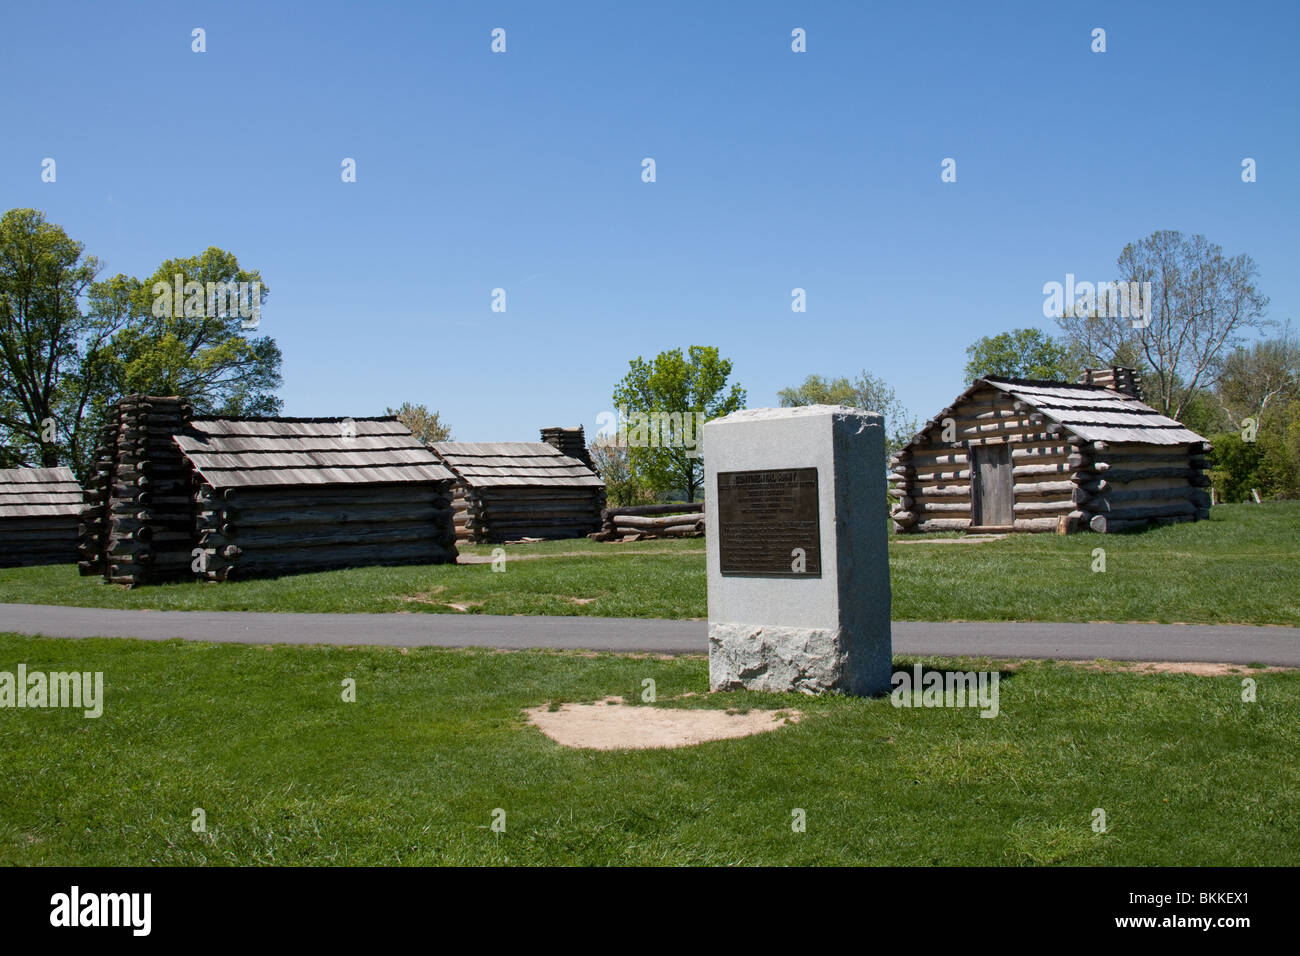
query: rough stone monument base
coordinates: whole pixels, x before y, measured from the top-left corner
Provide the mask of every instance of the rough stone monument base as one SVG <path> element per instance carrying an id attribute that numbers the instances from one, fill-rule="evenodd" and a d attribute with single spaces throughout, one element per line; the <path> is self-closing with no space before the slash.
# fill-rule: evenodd
<path id="1" fill-rule="evenodd" d="M 709 634 L 710 650 L 710 685 L 713 690 L 747 689 L 778 692 L 793 691 L 817 693 L 839 690 L 851 685 L 848 656 L 845 652 L 846 636 L 838 630 L 811 628 L 783 627 L 711 622 Z"/>
<path id="2" fill-rule="evenodd" d="M 710 688 L 716 690 L 835 692 L 866 696 L 890 691 L 892 659 L 887 541 L 888 525 L 882 416 L 843 406 L 808 406 L 799 408 L 748 410 L 708 422 L 704 431 L 710 664 Z"/>

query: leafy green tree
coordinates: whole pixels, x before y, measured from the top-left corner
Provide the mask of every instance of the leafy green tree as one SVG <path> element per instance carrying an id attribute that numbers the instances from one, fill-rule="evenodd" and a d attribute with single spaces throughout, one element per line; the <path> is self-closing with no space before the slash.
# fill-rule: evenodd
<path id="1" fill-rule="evenodd" d="M 966 384 L 970 386 L 978 377 L 993 376 L 1071 382 L 1076 380 L 1083 368 L 1078 356 L 1072 353 L 1068 346 L 1036 328 L 1023 328 L 980 338 L 967 348 Z"/>
<path id="2" fill-rule="evenodd" d="M 1276 496 L 1294 499 L 1300 497 L 1300 400 L 1293 400 L 1287 406 L 1285 415 L 1277 416 L 1276 442 L 1271 442 L 1265 449 L 1264 472 L 1272 493 Z M 1270 434 L 1275 433 L 1270 425 Z"/>
<path id="3" fill-rule="evenodd" d="M 1280 499 L 1292 499 L 1300 497 L 1300 402 L 1292 402 L 1283 410 L 1279 410 L 1266 419 L 1257 437 L 1261 457 L 1258 470 L 1259 488 L 1263 496 Z"/>
<path id="4" fill-rule="evenodd" d="M 273 338 L 252 335 L 251 319 L 232 307 L 230 301 L 212 298 L 210 290 L 246 283 L 255 290 L 257 312 L 269 293 L 258 271 L 243 269 L 233 254 L 212 246 L 198 256 L 167 260 L 144 282 L 119 275 L 92 288 L 92 298 L 114 313 L 126 309 L 128 323 L 112 337 L 104 371 L 117 394 L 136 392 L 179 396 L 191 402 L 199 413 L 233 415 L 276 414 L 283 403 L 274 393 L 281 383 L 281 353 Z M 195 283 L 203 292 L 174 294 L 177 275 L 182 283 Z"/>
<path id="5" fill-rule="evenodd" d="M 1281 336 L 1253 343 L 1250 347 L 1238 347 L 1225 358 L 1218 372 L 1216 391 L 1220 403 L 1232 420 L 1231 424 L 1239 426 L 1243 419 L 1252 418 L 1261 426 L 1276 410 L 1283 414 L 1291 402 L 1300 401 L 1300 342 L 1287 328 Z"/>
<path id="6" fill-rule="evenodd" d="M 595 469 L 605 483 L 607 503 L 612 506 L 632 506 L 652 503 L 655 495 L 635 469 L 628 447 L 603 437 L 595 440 L 588 446 Z"/>
<path id="7" fill-rule="evenodd" d="M 1189 429 L 1199 434 L 1207 436 L 1237 427 L 1210 392 L 1201 392 L 1194 396 L 1184 408 L 1181 423 Z"/>
<path id="8" fill-rule="evenodd" d="M 690 346 L 686 354 L 680 349 L 662 352 L 649 362 L 640 357 L 629 362 L 629 372 L 614 390 L 613 401 L 616 407 L 627 410 L 629 418 L 636 414 L 685 416 L 701 411 L 708 420 L 744 408 L 747 392 L 737 383 L 727 384 L 732 372 L 732 361 L 720 357 L 717 347 Z M 684 493 L 688 501 L 694 501 L 701 489 L 703 474 L 703 458 L 682 442 L 670 442 L 668 447 L 628 447 L 631 464 L 650 489 L 661 494 L 676 490 Z"/>
<path id="9" fill-rule="evenodd" d="M 405 401 L 398 409 L 386 408 L 386 414 L 395 417 L 410 429 L 414 436 L 423 443 L 427 445 L 439 442 L 451 441 L 451 427 L 441 422 L 439 411 L 431 411 L 423 404 L 415 405 Z"/>
<path id="10" fill-rule="evenodd" d="M 830 379 L 814 374 L 807 376 L 800 386 L 778 390 L 778 397 L 782 408 L 819 404 L 840 404 L 880 413 L 885 419 L 887 454 L 892 454 L 905 445 L 917 431 L 918 422 L 897 398 L 894 389 L 883 380 L 864 370 L 854 381 L 844 377 Z"/>
<path id="11" fill-rule="evenodd" d="M 253 337 L 238 311 L 219 313 L 228 300 L 207 302 L 208 282 L 219 295 L 225 282 L 260 282 L 260 274 L 241 269 L 233 255 L 212 247 L 200 256 L 164 262 L 148 281 L 120 275 L 96 282 L 100 263 L 36 209 L 13 209 L 0 218 L 0 464 L 70 465 L 82 479 L 90 469 L 95 435 L 110 402 L 130 391 L 182 395 L 200 411 L 233 414 L 275 413 L 281 405 L 273 393 L 280 382 L 280 352 L 273 339 Z M 183 301 L 180 317 L 168 309 L 155 310 L 158 282 L 172 286 L 178 273 L 204 290 L 194 302 Z M 258 313 L 268 291 L 262 286 L 257 297 Z"/>
<path id="12" fill-rule="evenodd" d="M 1249 500 L 1252 487 L 1257 489 L 1261 486 L 1260 469 L 1263 458 L 1262 448 L 1258 441 L 1246 442 L 1239 432 L 1224 432 L 1212 436 L 1213 451 L 1211 457 L 1210 477 L 1221 499 L 1226 502 L 1239 502 Z"/>
<path id="13" fill-rule="evenodd" d="M 79 366 L 89 326 L 78 303 L 100 268 L 97 260 L 84 254 L 84 245 L 69 238 L 62 228 L 46 221 L 43 214 L 33 209 L 12 209 L 0 217 L 0 430 L 9 463 L 37 463 L 45 467 L 57 466 L 66 456 L 69 439 L 80 430 L 80 421 L 69 419 L 70 399 L 64 376 Z"/>
<path id="14" fill-rule="evenodd" d="M 1300 498 L 1300 344 L 1287 327 L 1279 336 L 1234 349 L 1218 366 L 1213 405 L 1221 432 L 1215 438 L 1215 481 L 1227 500 L 1246 500 L 1252 487 L 1266 498 Z M 1199 404 L 1211 405 L 1199 395 L 1189 407 L 1194 411 L 1186 417 L 1190 428 Z"/>

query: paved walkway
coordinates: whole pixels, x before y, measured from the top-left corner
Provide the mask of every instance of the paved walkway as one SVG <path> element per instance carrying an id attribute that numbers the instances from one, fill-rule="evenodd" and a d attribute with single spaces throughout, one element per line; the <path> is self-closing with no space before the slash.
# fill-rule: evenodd
<path id="1" fill-rule="evenodd" d="M 676 654 L 707 654 L 706 622 L 588 617 L 459 615 L 447 614 L 313 614 L 141 611 L 0 603 L 0 631 L 61 637 L 134 637 L 148 640 L 187 639 L 237 643 L 334 644 L 368 644 L 394 646 L 482 646 L 514 649 L 557 648 Z M 901 655 L 988 656 L 1003 658 L 1108 659 L 1146 661 L 1212 662 L 1300 667 L 1300 628 L 1213 625 L 996 623 L 893 623 L 894 652 Z"/>

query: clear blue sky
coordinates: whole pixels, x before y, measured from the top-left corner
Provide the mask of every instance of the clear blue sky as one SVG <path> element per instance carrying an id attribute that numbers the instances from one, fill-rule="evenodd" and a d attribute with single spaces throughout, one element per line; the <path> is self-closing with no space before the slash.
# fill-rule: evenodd
<path id="1" fill-rule="evenodd" d="M 1297 3 L 518 3 L 7 3 L 0 32 L 0 206 L 35 206 L 104 261 L 106 274 L 150 275 L 162 260 L 220 246 L 262 273 L 271 291 L 261 325 L 282 346 L 286 415 L 370 415 L 408 399 L 441 410 L 460 440 L 535 440 L 538 426 L 595 422 L 632 357 L 700 343 L 719 346 L 757 408 L 808 374 L 881 374 L 923 420 L 961 391 L 966 346 L 980 336 L 1020 326 L 1044 326 L 1042 285 L 1071 273 L 1091 281 L 1110 279 L 1122 245 L 1165 227 L 1198 234 L 1255 258 L 1273 319 L 1295 318 L 1300 289 Z M 790 312 L 791 288 L 807 289 L 808 313 Z M 790 52 L 792 28 L 807 30 L 808 53 Z M 340 182 L 342 158 L 357 159 L 357 183 Z M 506 288 L 508 312 L 490 312 L 492 288 Z M 490 52 L 492 28 L 507 30 L 507 53 Z M 40 181 L 42 158 L 57 159 L 57 183 Z M 1106 29 L 1107 53 L 1090 52 L 1092 28 Z M 957 160 L 957 183 L 939 181 L 944 157 Z M 641 159 L 656 159 L 658 182 L 641 182 Z M 206 29 L 207 53 L 191 53 L 192 28 Z M 1245 156 L 1258 161 L 1258 182 L 1240 181 Z"/>

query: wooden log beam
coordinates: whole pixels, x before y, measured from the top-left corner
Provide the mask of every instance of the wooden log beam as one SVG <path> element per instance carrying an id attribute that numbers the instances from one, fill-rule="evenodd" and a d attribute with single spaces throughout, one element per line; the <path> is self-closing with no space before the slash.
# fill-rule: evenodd
<path id="1" fill-rule="evenodd" d="M 642 506 L 628 506 L 605 508 L 600 512 L 603 519 L 613 515 L 636 516 L 641 517 L 681 514 L 704 513 L 704 502 L 694 503 L 648 505 Z"/>
<path id="2" fill-rule="evenodd" d="M 920 469 L 933 465 L 956 464 L 967 464 L 967 457 L 965 453 L 948 447 L 936 448 L 916 449 L 914 461 L 916 468 Z"/>
<path id="3" fill-rule="evenodd" d="M 1016 482 L 1012 485 L 1017 498 L 1024 496 L 1043 496 L 1047 495 L 1066 496 L 1073 490 L 1074 484 L 1069 480 L 1062 480 L 1058 481 Z"/>
<path id="4" fill-rule="evenodd" d="M 1189 501 L 1169 504 L 1154 504 L 1138 505 L 1130 507 L 1112 507 L 1103 512 L 1105 516 L 1120 520 L 1142 520 L 1161 517 L 1188 515 L 1195 515 L 1196 507 Z"/>
<path id="5" fill-rule="evenodd" d="M 1035 444 L 1017 443 L 1013 445 L 1012 454 L 1013 462 L 1022 462 L 1026 464 L 1039 463 L 1065 462 L 1070 456 L 1070 446 L 1054 443 Z"/>
<path id="6" fill-rule="evenodd" d="M 682 520 L 683 516 L 669 514 L 646 516 L 627 514 L 620 512 L 613 516 L 613 521 L 616 525 L 640 528 L 663 528 L 686 523 L 694 523 L 695 519 Z"/>
<path id="7" fill-rule="evenodd" d="M 1180 500 L 1167 497 L 1155 499 L 1125 499 L 1117 501 L 1113 492 L 1111 495 L 1095 498 L 1081 504 L 1080 508 L 1091 513 L 1100 513 L 1116 515 L 1128 514 L 1132 516 L 1140 512 L 1144 515 L 1159 516 L 1166 514 L 1180 514 L 1191 513 L 1196 507 L 1188 498 Z M 1174 509 L 1166 512 L 1160 510 L 1165 508 Z"/>
<path id="8" fill-rule="evenodd" d="M 669 537 L 692 537 L 703 536 L 705 529 L 701 526 L 681 526 L 667 529 L 657 533 Z"/>
<path id="9" fill-rule="evenodd" d="M 1020 517 L 1018 513 L 1011 528 L 1017 532 L 1053 532 L 1057 530 L 1059 523 L 1059 517 Z"/>
<path id="10" fill-rule="evenodd" d="M 970 506 L 969 502 L 960 502 L 956 503 L 942 502 L 930 502 L 921 498 L 922 504 L 921 509 L 924 514 L 937 513 L 945 514 L 954 513 L 964 513 L 969 514 L 970 510 Z"/>
<path id="11" fill-rule="evenodd" d="M 1062 458 L 1059 462 L 1047 464 L 1036 464 L 1014 465 L 1012 469 L 1013 477 L 1047 476 L 1061 474 L 1069 474 L 1073 470 Z"/>
<path id="12" fill-rule="evenodd" d="M 354 508 L 325 507 L 318 509 L 294 509 L 264 510 L 257 508 L 228 508 L 223 512 L 211 510 L 200 511 L 197 516 L 199 521 L 217 523 L 224 521 L 237 523 L 241 528 L 290 528 L 304 526 L 332 525 L 349 527 L 398 522 L 433 522 L 450 518 L 450 509 L 437 507 L 427 502 L 412 502 L 402 506 L 369 507 L 361 504 Z"/>
<path id="13" fill-rule="evenodd" d="M 206 576 L 218 580 L 309 572 L 323 570 L 370 566 L 455 563 L 457 555 L 455 548 L 431 546 L 427 548 L 354 549 L 338 554 L 312 549 L 299 553 L 287 552 L 273 556 L 246 553 L 235 563 L 218 562 L 210 565 Z"/>
<path id="14" fill-rule="evenodd" d="M 1200 453 L 1185 444 L 1173 445 L 1140 444 L 1120 445 L 1111 445 L 1105 452 L 1096 455 L 1110 461 L 1122 461 L 1128 459 L 1146 459 L 1154 457 L 1170 457 L 1181 458 Z"/>
<path id="15" fill-rule="evenodd" d="M 971 527 L 969 519 L 933 518 L 915 524 L 915 530 L 919 532 L 945 530 L 967 530 Z"/>
<path id="16" fill-rule="evenodd" d="M 974 438 L 966 439 L 971 446 L 981 446 L 995 444 L 1013 446 L 1022 443 L 1039 443 L 1050 440 L 1054 437 L 1046 432 L 1028 432 L 1021 435 L 999 436 L 991 438 Z"/>
<path id="17" fill-rule="evenodd" d="M 970 484 L 935 484 L 931 485 L 919 483 L 914 488 L 914 497 L 927 499 L 968 498 L 970 493 Z"/>
<path id="18" fill-rule="evenodd" d="M 1106 478 L 1114 485 L 1153 478 L 1173 478 L 1190 479 L 1200 472 L 1181 466 L 1162 466 L 1137 469 L 1111 469 L 1107 471 Z"/>
<path id="19" fill-rule="evenodd" d="M 258 507 L 283 508 L 342 506 L 353 506 L 359 503 L 392 506 L 410 505 L 414 501 L 434 501 L 437 496 L 433 483 L 412 483 L 405 486 L 389 486 L 361 485 L 354 489 L 343 486 L 329 486 L 329 490 L 316 493 L 295 490 L 292 494 L 270 489 L 230 488 L 215 494 L 209 500 L 218 500 L 250 509 Z"/>
<path id="20" fill-rule="evenodd" d="M 343 550 L 354 546 L 400 544 L 416 542 L 436 542 L 439 538 L 434 529 L 423 525 L 415 527 L 397 525 L 376 529 L 340 529 L 330 526 L 320 526 L 310 531 L 295 531 L 290 534 L 279 534 L 261 531 L 247 532 L 240 529 L 238 544 L 245 550 L 255 550 L 272 552 L 290 549 L 324 548 L 333 547 Z M 209 532 L 204 539 L 214 544 L 235 544 L 234 540 Z"/>
<path id="21" fill-rule="evenodd" d="M 1018 501 L 1014 503 L 1014 514 L 1018 517 L 1022 515 L 1029 517 L 1033 516 L 1053 514 L 1066 514 L 1073 509 L 1073 504 L 1068 498 L 1045 502 L 1024 502 Z"/>
<path id="22" fill-rule="evenodd" d="M 938 484 L 949 484 L 955 482 L 969 481 L 971 474 L 969 469 L 950 469 L 948 470 L 918 471 L 915 476 L 909 484 L 916 486 Z"/>
<path id="23" fill-rule="evenodd" d="M 1089 527 L 1094 531 L 1100 533 L 1110 533 L 1146 527 L 1151 523 L 1144 519 L 1130 520 L 1114 518 L 1103 514 L 1096 514 L 1089 520 Z"/>

